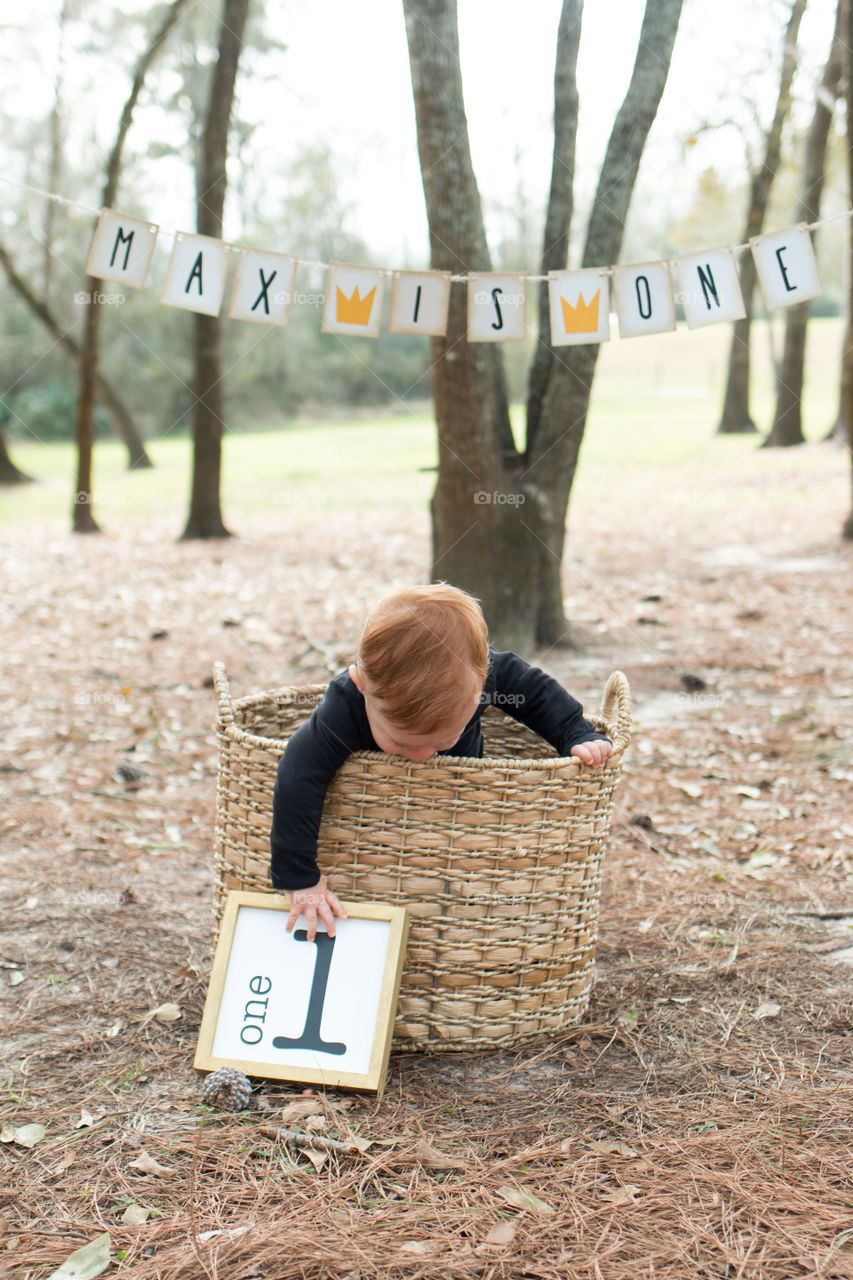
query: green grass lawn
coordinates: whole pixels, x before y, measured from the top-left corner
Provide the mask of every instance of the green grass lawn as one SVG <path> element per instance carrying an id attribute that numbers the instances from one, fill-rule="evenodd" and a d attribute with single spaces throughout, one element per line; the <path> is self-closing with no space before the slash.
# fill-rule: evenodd
<path id="1" fill-rule="evenodd" d="M 730 484 L 740 469 L 755 471 L 757 437 L 715 437 L 730 337 L 728 325 L 605 344 L 598 365 L 589 420 L 573 497 L 573 512 L 593 513 L 608 496 L 618 492 L 620 504 L 645 506 L 667 494 L 688 502 L 692 493 Z M 233 431 L 224 443 L 223 512 L 234 531 L 268 521 L 273 528 L 294 509 L 424 511 L 434 483 L 435 431 L 432 415 L 391 408 L 365 420 L 329 423 L 295 422 L 260 433 Z M 93 485 L 97 518 L 104 528 L 114 532 L 157 525 L 180 532 L 187 509 L 191 455 L 190 440 L 170 438 L 148 442 L 154 470 L 127 472 L 124 447 L 113 441 L 97 444 Z M 36 485 L 0 490 L 0 525 L 67 529 L 73 489 L 74 453 L 71 444 L 12 443 L 15 463 L 38 480 Z M 840 320 L 816 320 L 810 326 L 804 418 L 809 439 L 820 440 L 836 415 L 842 326 Z M 768 429 L 773 407 L 773 383 L 767 324 L 758 322 L 753 335 L 753 414 L 762 430 Z M 801 450 L 764 452 L 760 469 L 768 484 L 746 486 L 741 496 L 748 503 L 765 503 L 774 488 L 774 476 L 789 475 L 794 457 L 805 487 L 812 464 Z M 517 436 L 523 435 L 524 408 L 513 411 Z M 838 460 L 839 476 L 847 464 Z"/>

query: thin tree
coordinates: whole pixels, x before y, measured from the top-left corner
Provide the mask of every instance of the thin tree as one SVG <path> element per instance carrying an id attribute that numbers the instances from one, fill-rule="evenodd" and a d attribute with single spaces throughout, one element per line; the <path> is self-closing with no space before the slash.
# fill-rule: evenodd
<path id="1" fill-rule="evenodd" d="M 9 486 L 33 482 L 33 478 L 19 469 L 13 461 L 9 453 L 4 431 L 0 427 L 0 485 Z"/>
<path id="2" fill-rule="evenodd" d="M 790 110 L 792 85 L 797 62 L 797 38 L 807 0 L 793 0 L 785 31 L 778 91 L 773 119 L 764 140 L 764 154 L 760 165 L 751 175 L 746 222 L 743 238 L 744 242 L 760 234 L 764 226 L 772 184 L 779 166 L 784 122 Z M 749 409 L 750 377 L 750 338 L 757 273 L 752 253 L 746 251 L 741 258 L 739 272 L 746 316 L 734 323 L 723 408 L 717 433 L 749 433 L 758 431 Z"/>
<path id="3" fill-rule="evenodd" d="M 826 155 L 830 130 L 843 69 L 841 34 L 843 0 L 838 0 L 831 47 L 816 97 L 814 112 L 805 143 L 802 191 L 798 202 L 796 218 L 797 222 L 813 223 L 819 219 L 825 177 Z M 764 443 L 764 447 L 777 446 L 784 447 L 803 443 L 802 410 L 806 334 L 811 304 L 805 301 L 786 310 L 784 348 L 777 379 L 775 412 L 771 430 Z"/>
<path id="4" fill-rule="evenodd" d="M 848 295 L 847 322 L 842 359 L 841 398 L 843 418 L 847 424 L 853 424 L 853 226 L 848 229 Z M 847 148 L 848 188 L 851 202 L 853 202 L 853 2 L 846 0 L 843 20 L 845 61 L 845 90 L 847 121 Z M 842 527 L 842 538 L 853 541 L 853 497 L 850 511 Z M 848 432 L 847 444 L 851 466 L 851 488 L 853 491 L 853 440 Z"/>
<path id="5" fill-rule="evenodd" d="M 0 261 L 10 285 L 52 337 L 55 344 L 63 350 L 78 369 L 82 363 L 83 353 L 79 343 L 61 323 L 46 299 L 35 292 L 23 274 L 16 266 L 7 247 L 0 241 Z M 96 391 L 108 411 L 110 427 L 128 449 L 128 467 L 135 469 L 151 465 L 141 436 L 129 409 L 115 387 L 102 371 L 98 369 Z"/>
<path id="6" fill-rule="evenodd" d="M 547 310 L 540 300 L 540 350 L 531 371 L 525 448 L 516 449 L 511 430 L 502 361 L 498 344 L 467 343 L 465 286 L 453 285 L 446 336 L 432 339 L 432 384 L 438 433 L 438 479 L 433 500 L 433 575 L 472 591 L 481 598 L 495 644 L 523 650 L 566 641 L 561 573 L 567 508 L 585 426 L 598 344 L 551 349 Z M 455 0 L 403 0 L 411 67 L 420 161 L 429 224 L 432 267 L 458 273 L 490 269 L 479 193 L 471 160 L 462 88 Z M 601 266 L 617 261 L 638 166 L 666 81 L 683 0 L 647 0 L 630 83 L 610 136 L 587 229 L 583 266 Z M 575 65 L 583 0 L 563 0 L 557 43 L 554 154 L 542 267 L 546 270 L 566 267 L 577 112 Z"/>
<path id="7" fill-rule="evenodd" d="M 224 413 L 221 356 L 221 323 L 219 317 L 197 313 L 193 315 L 194 337 L 193 351 L 194 359 L 193 462 L 189 514 L 182 538 L 212 538 L 230 536 L 222 518 L 220 498 L 221 476 L 221 453 Z M 222 237 L 224 204 L 227 182 L 228 141 L 237 72 L 250 0 L 225 0 L 220 28 L 218 57 L 211 80 L 210 95 L 201 140 L 197 184 L 197 229 L 199 234 L 218 239 Z"/>
<path id="8" fill-rule="evenodd" d="M 100 340 L 99 280 L 88 276 L 85 289 L 89 296 L 82 345 L 75 429 L 77 448 L 77 472 L 72 514 L 72 531 L 81 533 L 100 532 L 92 511 L 91 496 L 92 458 Z M 130 92 L 121 113 L 117 134 L 108 160 L 101 202 L 103 207 L 111 207 L 116 199 L 124 148 L 134 113 L 147 73 L 189 0 L 172 0 L 157 31 L 137 62 Z M 147 455 L 131 464 L 137 466 L 151 466 Z"/>

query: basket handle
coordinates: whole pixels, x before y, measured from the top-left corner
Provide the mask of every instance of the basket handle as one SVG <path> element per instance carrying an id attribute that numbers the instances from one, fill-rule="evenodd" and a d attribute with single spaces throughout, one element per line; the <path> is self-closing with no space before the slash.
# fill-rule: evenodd
<path id="1" fill-rule="evenodd" d="M 612 759 L 623 752 L 631 742 L 632 712 L 632 702 L 629 684 L 626 676 L 620 671 L 614 671 L 609 677 L 604 688 L 601 715 L 608 727 L 613 745 Z"/>
<path id="2" fill-rule="evenodd" d="M 217 701 L 218 719 L 218 727 L 222 729 L 234 724 L 234 712 L 229 683 L 224 662 L 216 661 L 213 665 L 213 678 Z"/>

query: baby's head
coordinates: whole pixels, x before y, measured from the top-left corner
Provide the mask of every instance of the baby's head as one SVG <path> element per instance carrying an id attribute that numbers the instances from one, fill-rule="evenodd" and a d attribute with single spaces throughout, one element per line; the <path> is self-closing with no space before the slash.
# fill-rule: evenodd
<path id="1" fill-rule="evenodd" d="M 350 675 L 365 697 L 365 707 L 373 736 L 381 750 L 419 762 L 455 744 L 476 709 L 488 667 L 488 644 L 486 623 L 476 599 L 459 589 L 445 584 L 401 588 L 384 597 L 367 616 L 360 639 L 357 664 L 350 667 Z"/>

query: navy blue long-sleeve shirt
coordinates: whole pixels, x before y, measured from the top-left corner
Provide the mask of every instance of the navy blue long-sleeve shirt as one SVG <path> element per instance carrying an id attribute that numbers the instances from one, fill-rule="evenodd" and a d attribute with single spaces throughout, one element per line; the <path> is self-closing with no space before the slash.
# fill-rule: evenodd
<path id="1" fill-rule="evenodd" d="M 339 768 L 354 751 L 379 751 L 370 729 L 363 696 L 346 670 L 334 678 L 311 718 L 292 735 L 279 764 L 274 795 L 271 837 L 271 882 L 276 889 L 293 890 L 314 886 L 321 877 L 316 858 L 318 833 L 327 788 Z M 483 753 L 483 736 L 480 721 L 486 706 L 493 705 L 532 729 L 564 757 L 580 742 L 607 738 L 583 717 L 583 707 L 554 679 L 513 653 L 490 649 L 488 670 L 479 704 L 457 743 L 442 755 L 480 758 Z"/>

